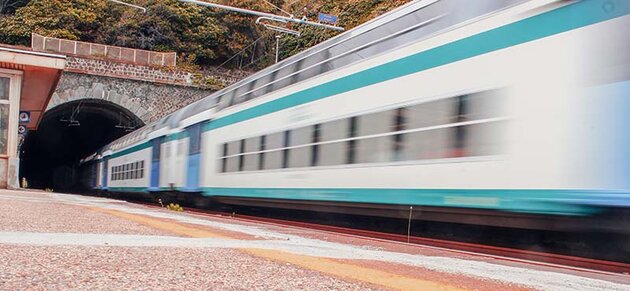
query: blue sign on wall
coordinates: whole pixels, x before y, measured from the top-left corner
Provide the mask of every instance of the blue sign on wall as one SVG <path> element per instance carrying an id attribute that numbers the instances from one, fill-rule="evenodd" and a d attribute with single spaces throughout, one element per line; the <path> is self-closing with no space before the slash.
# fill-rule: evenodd
<path id="1" fill-rule="evenodd" d="M 338 20 L 338 17 L 334 15 L 325 14 L 323 13 L 319 13 L 318 16 L 318 20 L 321 22 L 325 22 L 333 24 L 336 24 Z"/>

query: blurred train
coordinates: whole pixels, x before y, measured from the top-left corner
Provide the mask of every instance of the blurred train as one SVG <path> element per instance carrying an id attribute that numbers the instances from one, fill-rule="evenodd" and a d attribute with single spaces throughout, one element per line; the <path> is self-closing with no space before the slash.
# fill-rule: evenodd
<path id="1" fill-rule="evenodd" d="M 136 193 L 140 195 L 170 195 L 184 199 L 206 198 L 222 204 L 305 210 L 427 220 L 537 229 L 590 229 L 628 232 L 630 199 L 630 107 L 630 0 L 557 1 L 553 0 L 424 0 L 415 1 L 267 68 L 109 144 L 82 161 L 91 187 L 100 191 Z"/>

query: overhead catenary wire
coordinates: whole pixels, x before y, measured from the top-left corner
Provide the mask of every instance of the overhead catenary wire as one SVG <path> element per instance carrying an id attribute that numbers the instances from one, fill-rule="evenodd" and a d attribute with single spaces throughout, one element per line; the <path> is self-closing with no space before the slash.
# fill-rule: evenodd
<path id="1" fill-rule="evenodd" d="M 251 43 L 236 53 L 218 66 L 217 66 L 216 70 L 220 68 L 231 61 L 235 58 L 240 55 L 251 47 L 254 46 L 257 42 L 266 37 L 269 37 L 269 35 L 263 35 L 259 37 Z"/>
<path id="2" fill-rule="evenodd" d="M 339 31 L 344 31 L 344 28 L 337 26 L 321 23 L 309 21 L 304 18 L 300 19 L 294 17 L 290 17 L 284 16 L 263 12 L 247 9 L 224 5 L 213 3 L 195 0 L 177 0 L 183 2 L 214 8 L 222 9 L 235 12 L 269 18 L 274 19 L 278 21 L 284 21 L 307 25 L 323 28 Z"/>
<path id="3" fill-rule="evenodd" d="M 146 13 L 147 9 L 144 7 L 128 3 L 123 1 L 115 0 L 108 0 L 108 1 L 123 5 L 138 9 L 143 11 L 143 13 Z"/>
<path id="4" fill-rule="evenodd" d="M 262 1 L 264 2 L 275 8 L 280 11 L 286 14 L 291 17 L 294 17 L 294 15 L 288 12 L 277 6 L 269 1 L 265 0 Z"/>

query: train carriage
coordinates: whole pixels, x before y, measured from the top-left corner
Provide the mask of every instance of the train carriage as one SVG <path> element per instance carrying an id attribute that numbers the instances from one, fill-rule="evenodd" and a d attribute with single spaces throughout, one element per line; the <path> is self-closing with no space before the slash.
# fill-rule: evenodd
<path id="1" fill-rule="evenodd" d="M 620 136 L 620 125 L 628 120 L 626 95 L 629 91 L 629 36 L 623 32 L 630 22 L 628 1 L 608 0 L 572 1 L 535 0 L 531 1 L 478 1 L 473 8 L 464 0 L 424 0 L 411 3 L 272 66 L 110 144 L 101 151 L 99 167 L 107 170 L 100 187 L 122 192 L 175 192 L 184 197 L 197 193 L 223 203 L 400 217 L 412 206 L 418 211 L 413 218 L 536 228 L 548 227 L 548 215 L 588 216 L 630 207 L 628 169 L 630 139 Z"/>

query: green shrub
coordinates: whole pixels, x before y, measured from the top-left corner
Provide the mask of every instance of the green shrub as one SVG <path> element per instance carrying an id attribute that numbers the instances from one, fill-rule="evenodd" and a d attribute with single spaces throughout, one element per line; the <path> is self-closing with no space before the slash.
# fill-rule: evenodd
<path id="1" fill-rule="evenodd" d="M 185 209 L 178 204 L 171 203 L 166 206 L 167 209 L 179 212 L 183 212 L 184 210 Z"/>

